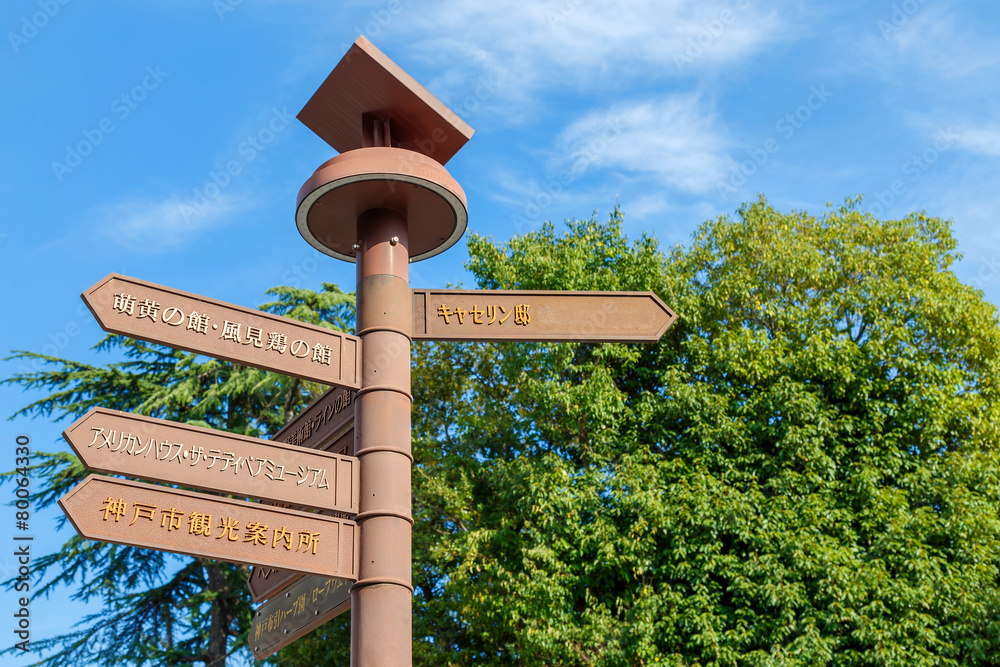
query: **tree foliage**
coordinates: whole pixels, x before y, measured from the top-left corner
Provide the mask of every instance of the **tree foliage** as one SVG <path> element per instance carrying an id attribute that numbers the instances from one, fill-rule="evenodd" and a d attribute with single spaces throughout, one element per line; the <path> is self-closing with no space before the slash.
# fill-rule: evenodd
<path id="1" fill-rule="evenodd" d="M 990 665 L 1000 653 L 1000 461 L 998 457 L 1000 334 L 995 309 L 950 271 L 957 257 L 948 222 L 921 214 L 884 222 L 858 210 L 854 201 L 817 215 L 776 212 L 763 198 L 699 227 L 689 245 L 664 251 L 648 236 L 629 241 L 621 214 L 544 228 L 502 244 L 472 235 L 469 270 L 483 289 L 651 290 L 680 315 L 661 342 L 648 345 L 421 343 L 413 347 L 414 663 L 425 665 Z M 14 378 L 56 392 L 26 411 L 76 415 L 114 392 L 115 407 L 255 434 L 273 432 L 314 390 L 283 378 L 112 338 L 139 365 L 96 369 L 54 360 L 63 372 Z M 107 581 L 148 599 L 138 606 L 166 610 L 149 648 L 166 656 L 165 618 L 173 618 L 187 658 L 204 645 L 221 595 L 211 583 L 191 575 L 189 589 L 145 579 L 144 562 L 164 555 L 71 541 L 63 555 L 82 595 L 102 595 L 112 608 L 131 609 Z M 350 616 L 344 615 L 272 657 L 279 666 L 346 664 Z M 321 293 L 283 288 L 271 311 L 346 328 L 354 312 L 338 290 L 327 285 Z M 48 460 L 49 502 L 83 474 L 72 457 Z M 243 587 L 233 595 L 230 649 L 238 647 L 249 616 Z M 210 564 L 179 558 L 175 569 L 203 571 Z M 131 663 L 185 664 L 139 654 Z"/>
<path id="2" fill-rule="evenodd" d="M 658 345 L 435 345 L 418 352 L 414 366 L 418 609 L 422 664 L 627 665 L 987 665 L 1000 653 L 998 374 L 1000 333 L 994 308 L 949 270 L 957 257 L 947 222 L 921 214 L 881 222 L 850 203 L 819 216 L 775 211 L 763 199 L 698 228 L 690 245 L 662 254 L 650 237 L 627 242 L 618 212 L 604 225 L 594 220 L 570 223 L 561 235 L 551 226 L 501 245 L 476 236 L 470 240 L 471 270 L 483 289 L 653 290 L 681 317 Z"/>

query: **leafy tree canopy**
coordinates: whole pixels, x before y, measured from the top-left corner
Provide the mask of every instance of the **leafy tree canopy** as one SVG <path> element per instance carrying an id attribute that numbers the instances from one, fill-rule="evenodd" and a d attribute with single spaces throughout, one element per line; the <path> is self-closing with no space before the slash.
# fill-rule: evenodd
<path id="1" fill-rule="evenodd" d="M 763 198 L 698 228 L 689 246 L 662 251 L 653 238 L 626 239 L 621 215 L 546 227 L 503 244 L 472 235 L 469 268 L 482 289 L 654 290 L 681 318 L 656 345 L 423 343 L 413 349 L 415 663 L 431 665 L 989 665 L 1000 652 L 1000 462 L 997 455 L 1000 336 L 995 309 L 950 272 L 957 255 L 947 222 L 921 214 L 881 222 L 849 202 L 818 215 L 774 211 Z M 13 378 L 14 382 L 52 389 L 53 397 L 28 407 L 28 413 L 77 415 L 97 403 L 254 434 L 272 432 L 316 390 L 283 378 L 112 337 L 131 356 L 125 364 L 101 370 L 52 359 L 60 371 Z M 164 555 L 73 541 L 48 566 L 70 571 L 83 595 L 100 595 L 115 610 L 155 608 L 145 646 L 137 637 L 126 651 L 49 664 L 108 664 L 132 655 L 131 664 L 184 664 L 202 659 L 215 627 L 226 627 L 228 650 L 238 649 L 249 617 L 247 598 L 231 567 L 178 558 L 178 568 L 199 570 L 201 579 L 145 580 L 145 561 Z M 273 656 L 280 665 L 346 664 L 347 614 Z M 322 293 L 282 289 L 272 311 L 348 328 L 350 299 L 327 285 Z M 51 501 L 83 474 L 71 456 L 46 461 Z M 215 567 L 230 584 L 223 594 L 202 572 Z M 158 607 L 131 602 L 157 593 L 174 598 Z"/>
<path id="2" fill-rule="evenodd" d="M 1000 655 L 998 396 L 1000 338 L 995 309 L 949 270 L 957 255 L 947 222 L 921 214 L 881 222 L 850 203 L 819 216 L 775 211 L 762 199 L 698 228 L 690 245 L 661 253 L 653 238 L 625 239 L 621 217 L 570 223 L 561 234 L 551 226 L 501 245 L 475 235 L 470 241 L 471 270 L 482 288 L 521 289 L 653 290 L 681 317 L 658 345 L 434 345 L 419 351 L 415 360 L 418 554 L 420 652 L 425 664 L 628 665 L 986 665 Z"/>

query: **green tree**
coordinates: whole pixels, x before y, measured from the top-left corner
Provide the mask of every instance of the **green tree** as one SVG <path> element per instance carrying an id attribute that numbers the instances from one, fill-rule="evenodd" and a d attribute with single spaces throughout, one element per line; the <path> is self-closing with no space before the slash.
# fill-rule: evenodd
<path id="1" fill-rule="evenodd" d="M 663 253 L 652 238 L 626 239 L 621 215 L 570 223 L 560 233 L 551 225 L 503 244 L 472 235 L 469 267 L 480 288 L 495 289 L 653 290 L 681 317 L 658 345 L 424 343 L 413 346 L 415 663 L 430 665 L 990 665 L 1000 653 L 1000 464 L 997 453 L 1000 330 L 994 308 L 950 272 L 957 255 L 947 222 L 921 214 L 881 222 L 850 203 L 817 216 L 775 211 L 762 199 L 698 228 L 690 244 Z M 277 653 L 272 662 L 283 665 L 346 664 L 347 615 Z M 318 315 L 313 293 L 298 292 L 281 310 L 308 318 Z M 205 618 L 181 608 L 185 637 L 197 635 Z M 265 417 L 254 416 L 244 432 L 270 432 Z M 201 387 L 176 405 L 200 405 Z M 74 383 L 61 380 L 43 385 L 64 391 Z"/>
<path id="2" fill-rule="evenodd" d="M 951 273 L 956 248 L 947 222 L 921 214 L 881 222 L 850 203 L 817 216 L 776 211 L 762 199 L 698 228 L 690 245 L 662 255 L 653 239 L 626 240 L 618 211 L 606 222 L 573 222 L 559 235 L 552 225 L 501 245 L 472 236 L 470 269 L 482 289 L 653 290 L 681 316 L 659 345 L 440 344 L 418 348 L 414 360 L 417 635 L 420 664 L 629 665 L 989 665 L 1000 655 L 1000 463 L 997 458 L 999 333 L 995 309 Z"/>
<path id="3" fill-rule="evenodd" d="M 74 665 L 156 665 L 179 666 L 201 663 L 213 667 L 224 667 L 228 655 L 245 648 L 251 613 L 245 567 L 203 559 L 85 540 L 73 535 L 59 552 L 37 559 L 34 570 L 42 580 L 34 595 L 45 595 L 58 585 L 75 585 L 74 599 L 104 603 L 102 610 L 83 619 L 70 633 L 33 642 L 34 648 L 48 654 L 38 664 L 54 667 Z M 95 405 L 254 436 L 273 433 L 322 392 L 318 385 L 119 336 L 107 336 L 97 349 L 118 354 L 124 360 L 98 367 L 20 351 L 15 357 L 44 361 L 54 369 L 15 376 L 6 382 L 53 392 L 17 413 L 54 418 L 79 418 Z M 278 287 L 267 292 L 277 298 L 260 309 L 343 331 L 353 327 L 355 298 L 326 283 L 321 292 Z M 37 453 L 34 474 L 41 488 L 34 499 L 36 506 L 49 506 L 88 474 L 72 453 Z"/>

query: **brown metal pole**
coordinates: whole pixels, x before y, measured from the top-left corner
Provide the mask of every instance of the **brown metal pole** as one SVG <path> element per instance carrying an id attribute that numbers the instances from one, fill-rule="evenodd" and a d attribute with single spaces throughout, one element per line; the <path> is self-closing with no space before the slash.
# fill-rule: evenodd
<path id="1" fill-rule="evenodd" d="M 391 209 L 373 209 L 360 214 L 357 223 L 359 246 L 357 254 L 357 332 L 362 341 L 362 380 L 355 407 L 355 456 L 360 459 L 360 503 L 357 517 L 360 539 L 359 576 L 351 591 L 351 663 L 353 667 L 410 667 L 412 659 L 411 503 L 410 386 L 411 295 L 408 283 L 408 241 L 406 216 Z"/>

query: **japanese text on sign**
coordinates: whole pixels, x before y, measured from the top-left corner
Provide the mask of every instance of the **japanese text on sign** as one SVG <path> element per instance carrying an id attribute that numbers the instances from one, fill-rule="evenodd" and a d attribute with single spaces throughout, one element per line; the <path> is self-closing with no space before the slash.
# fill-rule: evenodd
<path id="1" fill-rule="evenodd" d="M 467 310 L 460 307 L 451 308 L 441 303 L 437 309 L 437 316 L 443 318 L 444 324 L 451 324 L 453 317 L 457 324 L 462 325 L 467 318 L 472 324 L 489 326 L 495 323 L 499 326 L 505 324 L 513 315 L 512 324 L 522 326 L 526 326 L 530 324 L 529 304 L 517 304 L 509 311 L 500 305 L 486 305 L 484 310 L 475 304 Z"/>
<path id="2" fill-rule="evenodd" d="M 269 458 L 246 456 L 213 448 L 207 449 L 202 446 L 189 446 L 183 443 L 160 440 L 150 437 L 145 441 L 129 432 L 110 430 L 100 427 L 90 427 L 94 435 L 88 447 L 105 448 L 114 453 L 147 459 L 168 463 L 187 464 L 193 467 L 199 466 L 207 470 L 215 469 L 221 472 L 231 471 L 236 476 L 243 470 L 251 478 L 262 476 L 274 482 L 294 481 L 297 486 L 313 487 L 319 489 L 330 489 L 326 469 L 300 465 L 288 468 Z"/>
<path id="3" fill-rule="evenodd" d="M 256 619 L 254 625 L 254 641 L 259 641 L 265 633 L 273 632 L 279 629 L 284 621 L 289 617 L 293 618 L 307 612 L 308 603 L 319 603 L 323 598 L 351 585 L 350 582 L 340 579 L 328 578 L 320 584 L 297 595 L 289 608 L 277 608 L 265 617 Z"/>
<path id="4" fill-rule="evenodd" d="M 293 532 L 283 526 L 274 528 L 259 522 L 248 522 L 240 535 L 240 521 L 228 516 L 219 517 L 217 528 L 218 534 L 213 534 L 213 515 L 199 512 L 186 512 L 175 507 L 159 508 L 153 504 L 134 502 L 130 504 L 123 499 L 108 496 L 98 510 L 106 521 L 128 520 L 131 515 L 130 527 L 141 520 L 155 524 L 159 515 L 159 528 L 167 532 L 182 530 L 186 527 L 189 534 L 220 540 L 224 538 L 231 542 L 241 541 L 253 545 L 274 548 L 281 547 L 289 551 L 293 550 L 316 555 L 320 537 L 318 532 L 305 531 Z"/>
<path id="5" fill-rule="evenodd" d="M 302 425 L 286 435 L 282 435 L 277 441 L 296 446 L 301 446 L 307 442 L 319 428 L 331 420 L 335 416 L 351 405 L 353 393 L 349 391 L 344 391 L 320 410 L 318 410 L 313 418 L 303 420 Z"/>
<path id="6" fill-rule="evenodd" d="M 331 366 L 334 349 L 318 342 L 311 346 L 306 340 L 296 339 L 289 343 L 287 334 L 278 332 L 265 332 L 262 328 L 247 325 L 244 329 L 242 322 L 233 322 L 227 319 L 221 323 L 222 328 L 219 340 L 229 341 L 237 345 L 246 345 L 280 354 L 286 354 L 298 358 L 311 358 L 312 362 Z M 193 310 L 187 313 L 174 306 L 162 307 L 160 303 L 151 299 L 137 299 L 133 295 L 123 292 L 113 293 L 113 308 L 117 313 L 140 319 L 146 319 L 172 327 L 184 327 L 188 330 L 207 336 L 211 327 L 212 335 L 219 331 L 220 323 L 210 323 L 210 316 Z"/>

